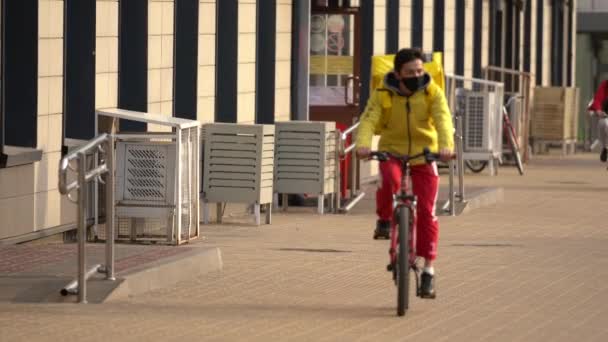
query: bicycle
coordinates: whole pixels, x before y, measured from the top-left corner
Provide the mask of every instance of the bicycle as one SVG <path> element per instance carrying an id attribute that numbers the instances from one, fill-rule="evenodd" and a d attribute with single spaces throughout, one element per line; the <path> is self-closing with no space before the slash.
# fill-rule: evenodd
<path id="1" fill-rule="evenodd" d="M 505 137 L 511 148 L 511 152 L 520 176 L 524 174 L 523 162 L 522 162 L 520 149 L 514 129 L 509 118 L 508 112 L 507 108 L 511 106 L 511 103 L 519 96 L 512 96 L 502 108 L 503 132 L 503 137 Z M 466 160 L 465 163 L 467 167 L 474 173 L 478 173 L 484 170 L 488 163 L 486 160 Z"/>
<path id="2" fill-rule="evenodd" d="M 417 260 L 415 251 L 416 233 L 415 225 L 416 223 L 416 212 L 417 198 L 411 191 L 411 170 L 410 161 L 419 158 L 424 157 L 426 162 L 429 163 L 439 160 L 439 154 L 431 153 L 427 147 L 422 153 L 411 156 L 399 156 L 384 152 L 372 151 L 369 158 L 383 163 L 391 159 L 398 159 L 401 163 L 401 186 L 400 193 L 394 196 L 394 218 L 391 225 L 389 254 L 390 258 L 387 267 L 387 271 L 392 272 L 394 282 L 398 289 L 397 302 L 397 312 L 398 316 L 403 316 L 409 306 L 409 271 L 412 270 L 416 278 L 416 296 L 421 297 L 419 277 L 421 270 L 417 265 Z"/>

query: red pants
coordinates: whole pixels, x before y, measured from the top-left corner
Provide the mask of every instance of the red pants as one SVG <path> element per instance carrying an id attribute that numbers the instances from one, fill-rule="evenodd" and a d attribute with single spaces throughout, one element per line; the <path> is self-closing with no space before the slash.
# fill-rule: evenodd
<path id="1" fill-rule="evenodd" d="M 439 231 L 438 219 L 435 215 L 435 205 L 437 200 L 439 183 L 439 178 L 436 163 L 430 164 L 416 165 L 411 167 L 412 189 L 413 193 L 417 196 L 416 241 L 416 255 L 429 260 L 435 260 L 437 253 L 437 247 Z M 393 217 L 393 194 L 398 193 L 401 187 L 401 166 L 398 160 L 392 159 L 380 164 L 381 187 L 377 191 L 376 198 L 377 210 L 377 214 L 380 220 L 392 221 Z"/>

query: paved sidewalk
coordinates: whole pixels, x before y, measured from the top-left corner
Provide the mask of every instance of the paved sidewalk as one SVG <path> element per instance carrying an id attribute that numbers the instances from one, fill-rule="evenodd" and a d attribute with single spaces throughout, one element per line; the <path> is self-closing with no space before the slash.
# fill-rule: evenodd
<path id="1" fill-rule="evenodd" d="M 467 184 L 477 187 L 504 187 L 505 201 L 497 206 L 474 210 L 461 217 L 441 217 L 440 257 L 437 264 L 439 297 L 434 301 L 413 299 L 410 310 L 404 318 L 395 317 L 396 291 L 385 268 L 388 247 L 386 241 L 372 241 L 371 236 L 374 219 L 372 199 L 367 199 L 348 216 L 312 214 L 314 208 L 275 215 L 273 225 L 256 227 L 236 218 L 227 218 L 224 225 L 203 226 L 203 236 L 195 244 L 221 248 L 224 265 L 223 271 L 206 275 L 160 290 L 102 305 L 36 304 L 0 304 L 0 341 L 76 340 L 135 341 L 273 341 L 277 340 L 320 341 L 364 340 L 369 341 L 608 341 L 608 228 L 600 212 L 608 192 L 608 173 L 593 154 L 566 158 L 546 157 L 533 160 L 524 177 L 518 176 L 514 168 L 501 168 L 497 177 L 485 175 L 467 175 Z"/>

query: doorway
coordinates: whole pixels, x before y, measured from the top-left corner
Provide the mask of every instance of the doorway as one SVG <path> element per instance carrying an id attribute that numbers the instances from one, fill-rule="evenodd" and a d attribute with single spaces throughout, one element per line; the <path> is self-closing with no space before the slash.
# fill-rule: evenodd
<path id="1" fill-rule="evenodd" d="M 311 8 L 310 37 L 310 57 L 309 98 L 310 120 L 317 121 L 333 121 L 342 127 L 347 127 L 353 124 L 354 119 L 358 117 L 360 112 L 360 92 L 361 88 L 360 71 L 360 47 L 361 25 L 359 6 L 350 1 L 317 1 Z"/>

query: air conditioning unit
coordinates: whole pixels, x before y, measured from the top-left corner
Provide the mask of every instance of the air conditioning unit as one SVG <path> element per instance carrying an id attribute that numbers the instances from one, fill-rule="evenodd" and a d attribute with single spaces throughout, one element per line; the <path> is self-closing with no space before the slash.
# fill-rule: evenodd
<path id="1" fill-rule="evenodd" d="M 464 152 L 489 152 L 494 150 L 497 146 L 497 139 L 496 127 L 497 123 L 496 106 L 494 93 L 490 92 L 483 92 L 467 91 L 463 93 L 463 97 L 464 135 Z"/>
<path id="2" fill-rule="evenodd" d="M 186 242 L 199 236 L 199 222 L 200 162 L 200 122 L 156 114 L 136 112 L 120 109 L 97 110 L 97 123 L 99 128 L 104 127 L 116 135 L 116 186 L 115 191 L 116 239 L 124 241 L 168 244 L 175 245 Z M 117 124 L 119 119 L 124 119 L 146 123 L 148 128 L 146 132 L 121 132 Z M 104 240 L 106 235 L 104 231 L 99 231 L 97 238 Z"/>

